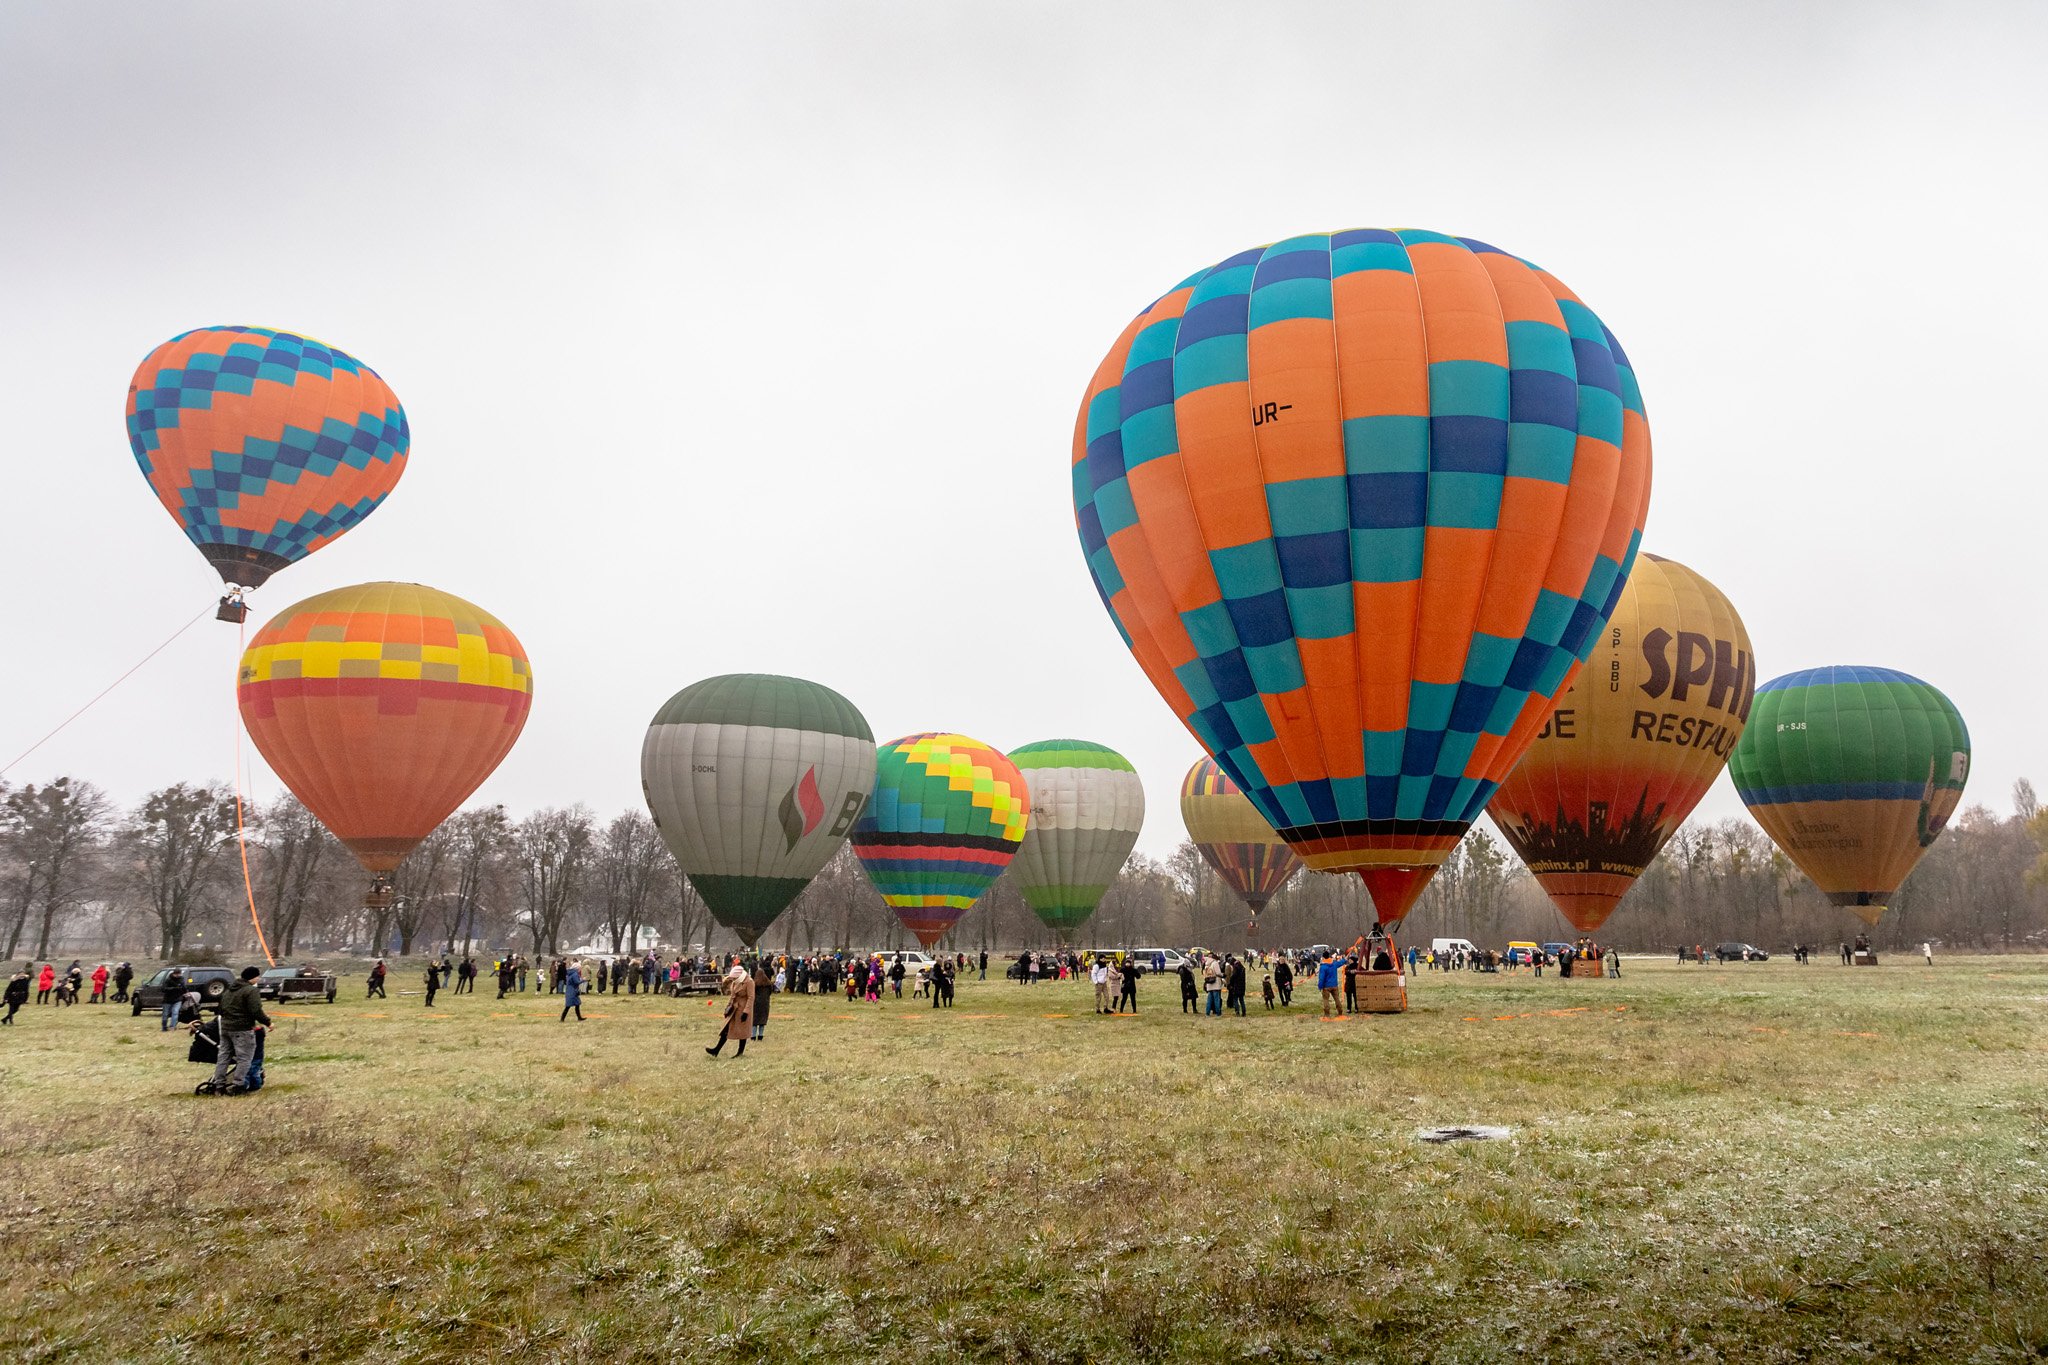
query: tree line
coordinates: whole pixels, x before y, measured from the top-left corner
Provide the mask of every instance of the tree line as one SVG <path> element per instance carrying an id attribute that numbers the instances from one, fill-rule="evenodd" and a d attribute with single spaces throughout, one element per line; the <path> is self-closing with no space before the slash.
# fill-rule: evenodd
<path id="1" fill-rule="evenodd" d="M 455 814 L 398 866 L 388 901 L 365 907 L 366 873 L 300 802 L 288 795 L 241 811 L 225 782 L 172 784 L 123 809 L 93 784 L 67 775 L 40 785 L 0 786 L 0 957 L 251 955 L 256 947 L 249 906 L 278 959 L 335 952 L 475 954 L 517 948 L 538 957 L 581 946 L 628 953 L 655 945 L 716 952 L 739 946 L 736 936 L 715 924 L 643 810 L 602 818 L 583 805 L 541 808 L 516 819 L 501 806 L 474 807 Z M 1599 936 L 1616 947 L 1645 952 L 1738 939 L 1776 950 L 1797 942 L 1829 946 L 1862 926 L 1826 900 L 1753 823 L 1729 819 L 1683 825 Z M 2006 817 L 1978 804 L 1964 810 L 1930 849 L 1873 934 L 1881 950 L 1931 941 L 1959 949 L 2048 949 L 2048 814 L 2022 779 Z M 1255 921 L 1191 842 L 1161 860 L 1135 853 L 1079 938 L 1086 945 L 1245 947 L 1351 943 L 1371 918 L 1357 879 L 1300 873 Z M 1404 937 L 1461 936 L 1486 944 L 1574 936 L 1530 875 L 1489 829 L 1474 827 L 1409 916 Z M 888 949 L 915 946 L 845 847 L 760 941 L 775 950 Z M 1005 874 L 942 946 L 992 954 L 1057 945 Z"/>

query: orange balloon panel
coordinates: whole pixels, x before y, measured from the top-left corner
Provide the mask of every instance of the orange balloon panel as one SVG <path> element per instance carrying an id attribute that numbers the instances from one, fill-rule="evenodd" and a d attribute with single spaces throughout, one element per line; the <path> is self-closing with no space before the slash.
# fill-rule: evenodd
<path id="1" fill-rule="evenodd" d="M 522 729 L 533 697 L 530 664 L 517 638 L 497 619 L 465 600 L 421 585 L 381 582 L 338 589 L 303 601 L 277 616 L 258 633 L 242 658 L 238 688 L 240 712 L 256 746 L 286 785 L 372 873 L 389 871 L 469 797 L 511 749 Z"/>
<path id="2" fill-rule="evenodd" d="M 1757 676 L 1749 639 L 1737 613 L 1720 590 L 1685 566 L 1645 553 L 1638 563 L 1594 651 L 1528 753 L 1488 803 L 1493 820 L 1575 929 L 1596 931 L 1721 773 L 1750 713 Z"/>

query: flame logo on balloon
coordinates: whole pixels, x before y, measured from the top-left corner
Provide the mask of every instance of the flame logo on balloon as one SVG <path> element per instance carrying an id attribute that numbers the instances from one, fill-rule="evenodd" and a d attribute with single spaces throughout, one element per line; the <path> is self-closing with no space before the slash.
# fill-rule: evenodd
<path id="1" fill-rule="evenodd" d="M 822 819 L 824 808 L 818 788 L 814 764 L 785 795 L 779 807 L 779 817 L 789 851 L 793 849 L 801 839 L 816 830 Z"/>

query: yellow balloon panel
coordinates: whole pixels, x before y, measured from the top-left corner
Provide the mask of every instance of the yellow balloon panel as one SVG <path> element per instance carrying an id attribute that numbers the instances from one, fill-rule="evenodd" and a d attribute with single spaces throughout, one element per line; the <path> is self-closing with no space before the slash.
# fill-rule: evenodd
<path id="1" fill-rule="evenodd" d="M 1495 823 L 1572 924 L 1584 933 L 1596 930 L 1699 801 L 1726 764 L 1751 710 L 1757 675 L 1749 637 L 1731 603 L 1713 584 L 1681 564 L 1644 553 L 1594 651 L 1527 754 L 1488 804 Z"/>

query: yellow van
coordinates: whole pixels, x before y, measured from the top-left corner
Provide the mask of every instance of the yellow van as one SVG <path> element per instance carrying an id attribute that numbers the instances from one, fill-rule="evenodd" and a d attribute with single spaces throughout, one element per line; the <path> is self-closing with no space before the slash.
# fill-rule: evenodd
<path id="1" fill-rule="evenodd" d="M 1538 944 L 1528 941 L 1511 941 L 1507 947 L 1507 961 L 1516 965 L 1527 966 L 1532 962 L 1538 950 Z"/>

